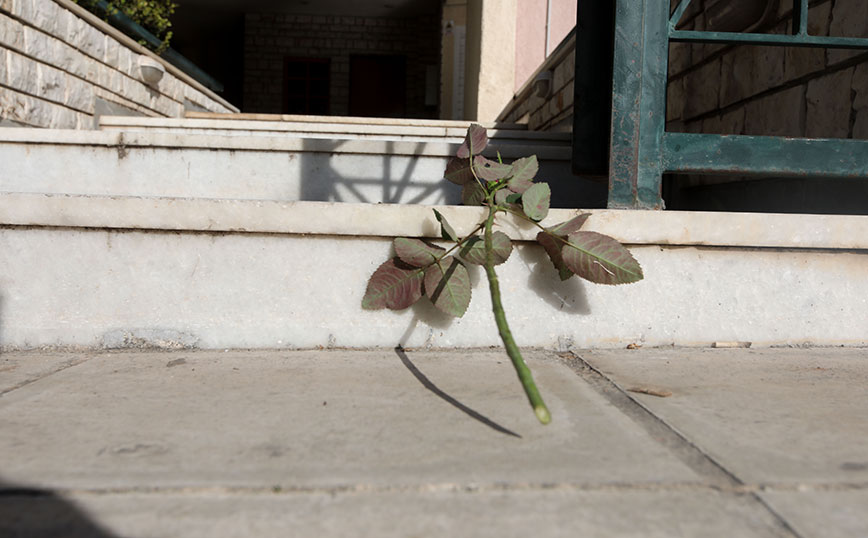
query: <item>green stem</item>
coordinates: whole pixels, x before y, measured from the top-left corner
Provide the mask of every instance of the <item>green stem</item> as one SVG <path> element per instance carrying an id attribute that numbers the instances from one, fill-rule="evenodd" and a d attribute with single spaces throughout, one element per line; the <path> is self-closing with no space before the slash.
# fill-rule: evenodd
<path id="1" fill-rule="evenodd" d="M 489 214 L 485 224 L 484 234 L 485 258 L 484 266 L 489 283 L 493 314 L 506 351 L 512 362 L 530 403 L 539 421 L 544 424 L 548 424 L 551 420 L 550 412 L 543 401 L 529 368 L 523 358 L 519 348 L 515 342 L 507 322 L 504 309 L 502 304 L 498 278 L 494 268 L 492 229 L 497 209 L 491 198 L 489 204 Z"/>

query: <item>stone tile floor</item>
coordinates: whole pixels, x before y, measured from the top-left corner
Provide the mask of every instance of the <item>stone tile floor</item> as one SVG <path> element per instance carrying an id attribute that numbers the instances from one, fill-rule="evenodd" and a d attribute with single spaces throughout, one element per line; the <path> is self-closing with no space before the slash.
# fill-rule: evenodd
<path id="1" fill-rule="evenodd" d="M 505 355 L 498 349 L 431 351 L 412 350 L 19 352 L 0 355 L 0 536 L 525 536 L 613 536 L 868 537 L 868 349 L 826 348 L 821 349 L 668 349 L 554 352 L 531 349 L 525 354 L 555 419 L 548 427 L 537 424 Z"/>

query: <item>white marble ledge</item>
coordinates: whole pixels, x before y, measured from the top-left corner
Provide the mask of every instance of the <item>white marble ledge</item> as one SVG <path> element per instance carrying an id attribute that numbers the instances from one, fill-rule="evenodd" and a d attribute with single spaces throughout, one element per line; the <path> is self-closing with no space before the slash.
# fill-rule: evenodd
<path id="1" fill-rule="evenodd" d="M 162 148 L 175 150 L 194 149 L 207 149 L 211 150 L 333 153 L 449 157 L 455 154 L 458 144 L 437 141 L 421 142 L 354 139 L 324 139 L 278 136 L 261 136 L 241 137 L 228 135 L 145 132 L 12 128 L 0 129 L 0 144 L 77 145 L 82 146 L 141 148 Z M 563 145 L 552 145 L 543 141 L 536 143 L 530 140 L 525 143 L 509 143 L 491 149 L 500 151 L 503 157 L 513 159 L 536 154 L 540 160 L 567 160 L 571 158 L 571 147 Z"/>
<path id="2" fill-rule="evenodd" d="M 126 116 L 100 116 L 99 123 L 101 129 L 157 128 L 166 129 L 193 129 L 236 130 L 292 133 L 297 132 L 398 135 L 409 135 L 433 137 L 463 137 L 466 133 L 466 127 L 455 127 L 443 126 L 345 122 L 335 121 L 330 122 L 316 121 L 293 121 L 279 122 L 273 121 L 218 118 L 161 118 Z M 492 128 L 488 130 L 489 138 L 519 139 L 531 142 L 540 140 L 569 143 L 570 133 L 538 131 L 529 131 L 524 129 Z"/>
<path id="3" fill-rule="evenodd" d="M 218 113 L 194 111 L 185 111 L 185 118 L 225 119 L 230 120 L 250 120 L 280 122 L 339 123 L 374 125 L 395 125 L 449 127 L 466 129 L 471 123 L 478 123 L 487 128 L 514 129 L 527 130 L 527 124 L 500 122 L 477 122 L 461 120 L 447 120 L 361 117 L 351 116 L 327 116 L 249 113 Z"/>
<path id="4" fill-rule="evenodd" d="M 393 237 L 400 236 L 438 238 L 440 233 L 431 206 L 321 202 L 91 196 L 52 194 L 0 193 L 0 226 L 20 226 L 193 231 L 372 237 Z M 648 245 L 851 250 L 868 250 L 868 216 L 847 216 L 617 210 L 588 210 L 591 216 L 583 229 L 608 234 L 627 244 Z M 449 221 L 460 236 L 470 233 L 483 217 L 485 209 L 478 207 L 442 206 L 437 208 Z M 538 231 L 536 227 L 508 215 L 498 217 L 498 227 L 515 240 L 532 240 Z M 545 226 L 568 220 L 582 210 L 554 209 L 541 224 Z"/>

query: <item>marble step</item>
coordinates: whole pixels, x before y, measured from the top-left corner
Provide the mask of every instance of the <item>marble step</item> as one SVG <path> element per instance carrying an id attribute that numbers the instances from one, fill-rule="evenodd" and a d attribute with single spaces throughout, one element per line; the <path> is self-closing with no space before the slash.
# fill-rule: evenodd
<path id="1" fill-rule="evenodd" d="M 378 265 L 393 255 L 394 236 L 424 237 L 437 242 L 438 228 L 431 206 L 0 193 L 0 350 L 49 346 L 203 348 L 421 347 L 500 347 L 484 273 L 478 265 L 469 267 L 474 296 L 465 316 L 450 319 L 424 300 L 403 312 L 362 310 L 366 281 Z M 868 217 L 604 210 L 592 211 L 584 229 L 610 235 L 627 244 L 644 269 L 645 280 L 625 286 L 601 286 L 573 279 L 562 282 L 541 248 L 532 241 L 537 228 L 509 216 L 497 217 L 497 227 L 513 240 L 516 248 L 506 263 L 497 266 L 506 312 L 517 342 L 525 347 L 707 346 L 714 342 L 752 343 L 754 347 L 800 345 L 867 346 L 865 298 L 868 294 Z M 438 206 L 460 236 L 469 234 L 484 216 L 483 208 Z M 570 219 L 577 210 L 554 209 L 541 224 L 547 226 Z"/>
<path id="2" fill-rule="evenodd" d="M 202 198 L 444 204 L 460 204 L 460 188 L 442 179 L 446 163 L 455 153 L 459 144 L 441 141 L 406 141 L 265 136 L 254 137 L 154 132 L 49 130 L 8 128 L 0 130 L 0 160 L 3 164 L 0 192 L 13 192 Z M 606 186 L 571 175 L 569 146 L 532 142 L 501 144 L 495 139 L 486 153 L 493 158 L 498 150 L 506 162 L 535 153 L 542 163 L 538 177 L 551 183 L 554 207 L 605 207 Z"/>
<path id="3" fill-rule="evenodd" d="M 430 141 L 460 144 L 464 140 L 468 122 L 433 125 L 416 119 L 412 124 L 406 120 L 399 123 L 382 121 L 365 123 L 344 121 L 350 118 L 312 117 L 305 116 L 293 121 L 279 121 L 259 119 L 255 116 L 251 119 L 225 118 L 150 118 L 123 116 L 101 116 L 100 121 L 100 130 L 121 130 L 133 132 L 162 132 L 192 134 L 209 134 L 243 136 L 277 136 L 331 139 L 358 139 L 408 141 Z M 495 144 L 549 144 L 557 146 L 569 146 L 571 133 L 536 131 L 515 128 L 515 124 L 489 124 L 489 136 Z"/>

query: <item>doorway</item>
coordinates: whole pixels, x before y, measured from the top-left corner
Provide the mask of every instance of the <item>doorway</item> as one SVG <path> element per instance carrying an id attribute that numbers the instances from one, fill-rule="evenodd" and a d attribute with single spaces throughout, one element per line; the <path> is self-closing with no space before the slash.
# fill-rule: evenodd
<path id="1" fill-rule="evenodd" d="M 406 116 L 406 57 L 389 55 L 350 55 L 349 113 L 352 116 L 397 118 Z"/>

